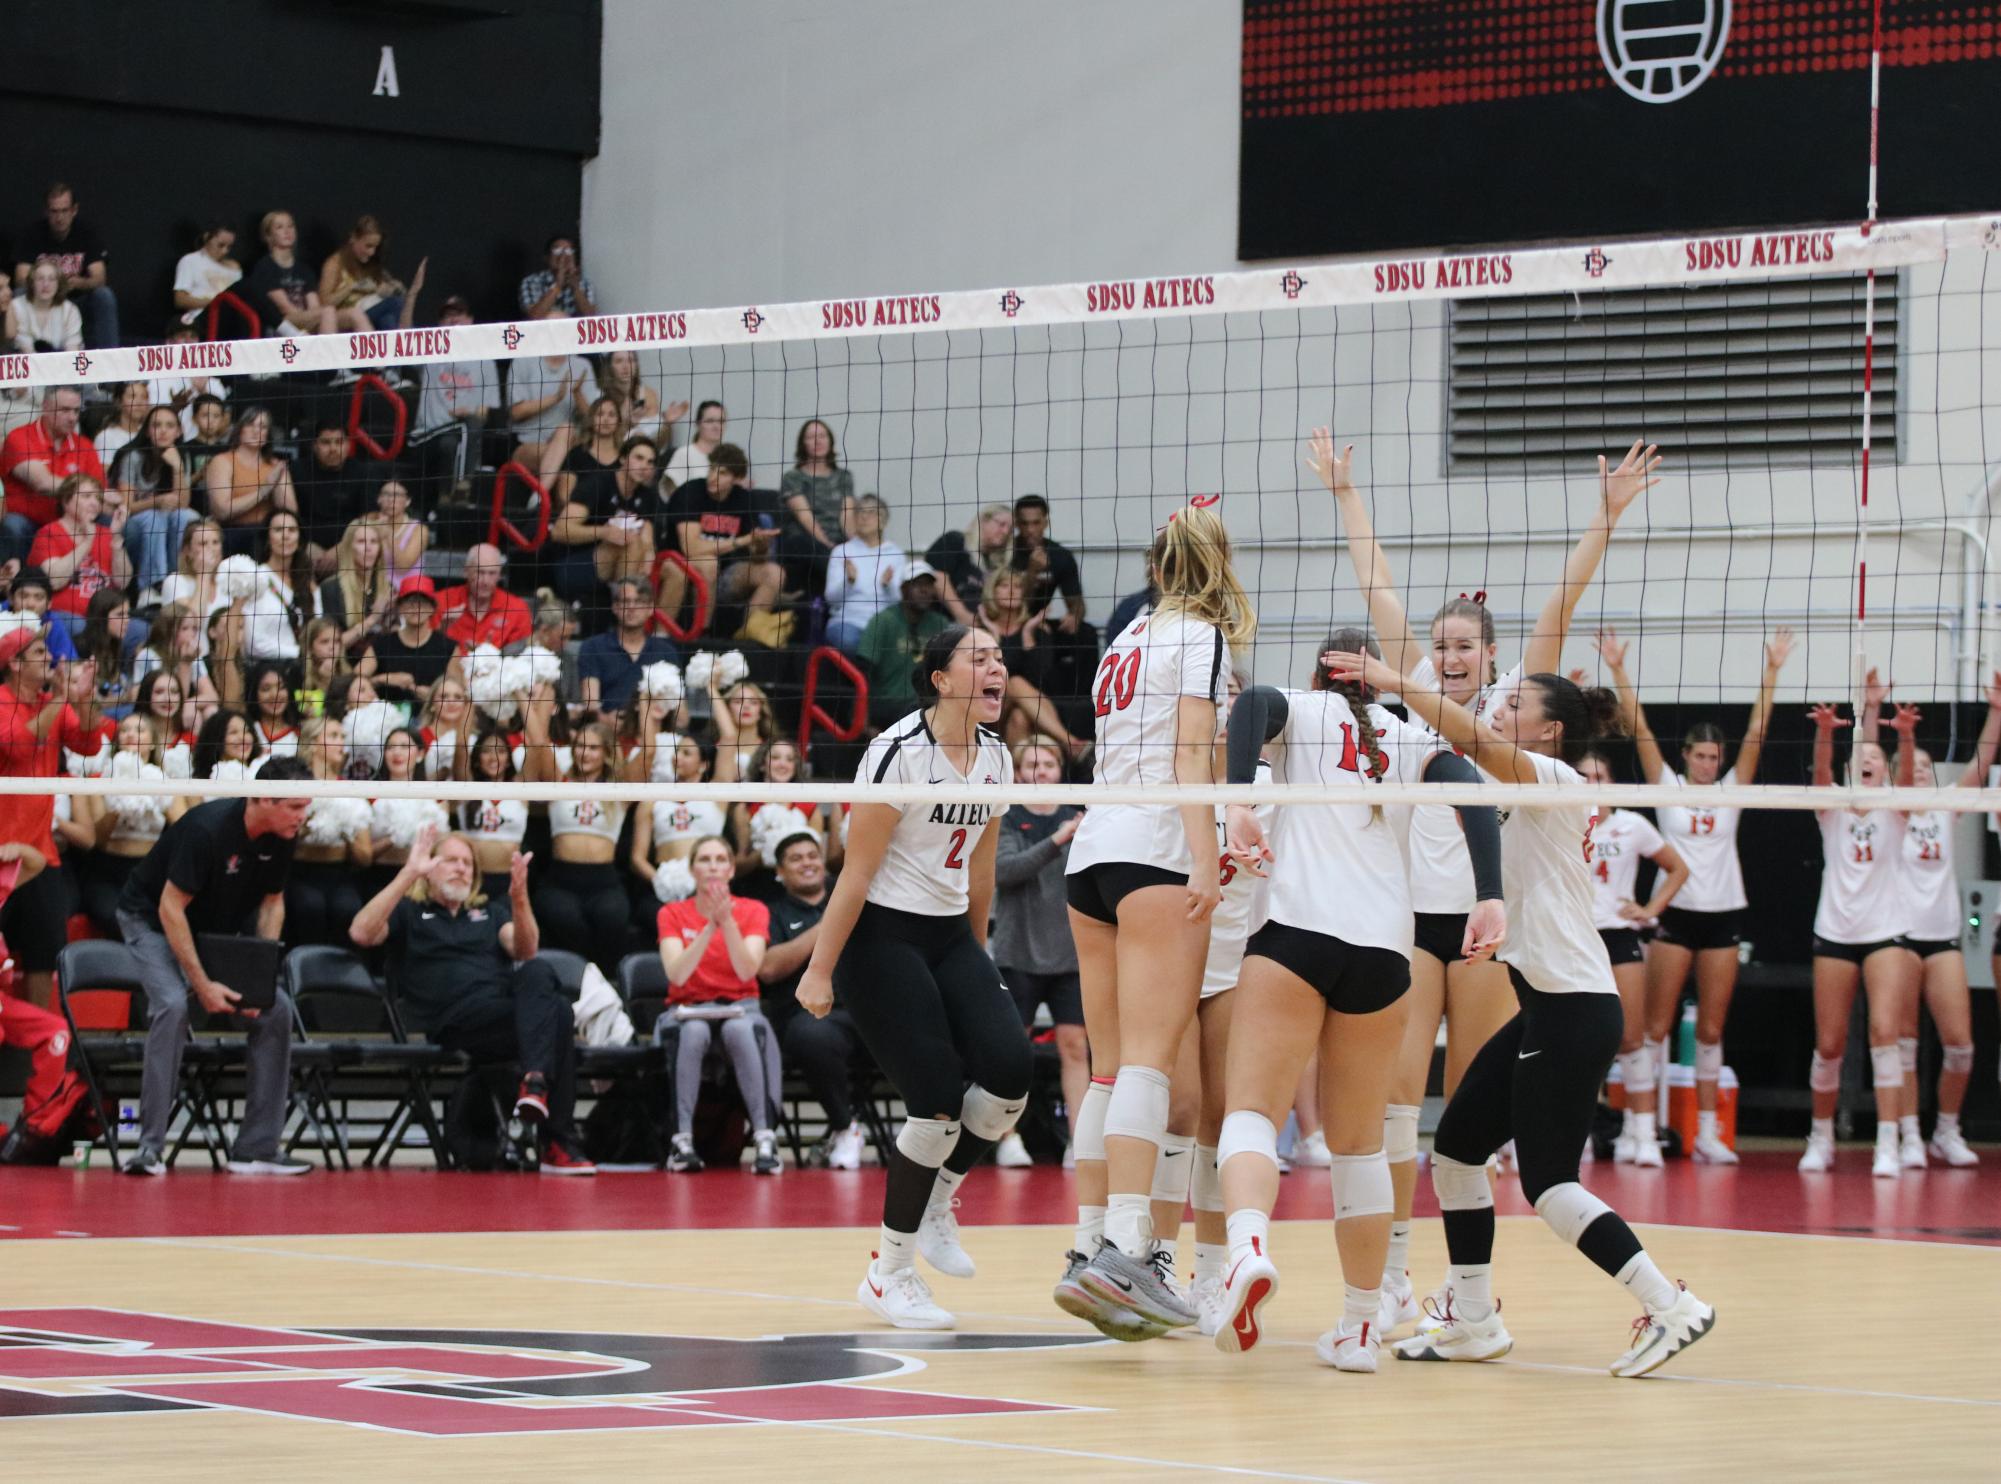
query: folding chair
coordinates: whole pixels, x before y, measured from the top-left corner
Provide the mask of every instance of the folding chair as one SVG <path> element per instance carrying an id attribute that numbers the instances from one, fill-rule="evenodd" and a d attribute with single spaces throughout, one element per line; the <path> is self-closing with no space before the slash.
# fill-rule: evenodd
<path id="1" fill-rule="evenodd" d="M 671 1108 L 681 1024 L 675 1020 L 660 1021 L 668 1006 L 670 988 L 662 961 L 657 953 L 634 953 L 622 958 L 619 968 L 620 991 L 638 1033 L 649 1037 L 659 1048 Z M 796 1126 L 784 1103 L 782 1058 L 780 1085 L 766 1088 L 775 1131 L 783 1135 L 798 1160 L 801 1148 Z M 763 1022 L 754 1029 L 761 1054 L 765 1051 L 770 1030 Z M 724 1058 L 719 1035 L 710 1044 L 709 1059 Z"/>

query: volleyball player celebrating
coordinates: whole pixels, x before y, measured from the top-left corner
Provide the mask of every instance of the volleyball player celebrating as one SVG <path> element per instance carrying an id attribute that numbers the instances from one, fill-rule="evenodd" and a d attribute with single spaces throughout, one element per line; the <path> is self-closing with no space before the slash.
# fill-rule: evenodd
<path id="1" fill-rule="evenodd" d="M 1395 1053 L 1404 1035 L 1413 924 L 1400 830 L 1385 820 L 1381 807 L 1283 805 L 1269 847 L 1249 807 L 1230 807 L 1230 845 L 1234 859 L 1273 859 L 1267 921 L 1248 940 L 1236 997 L 1225 1079 L 1229 1107 L 1218 1149 L 1231 1252 L 1216 1346 L 1227 1354 L 1248 1351 L 1261 1339 L 1259 1311 L 1276 1291 L 1279 1275 L 1269 1256 L 1269 1219 L 1279 1188 L 1276 1132 L 1308 1061 L 1318 1052 L 1338 1241 L 1346 1287 L 1343 1317 L 1315 1347 L 1322 1361 L 1346 1372 L 1374 1372 L 1381 1340 L 1382 1285 L 1393 1203 L 1384 1122 Z M 1373 705 L 1354 677 L 1330 677 L 1323 657 L 1307 692 L 1253 686 L 1235 707 L 1229 731 L 1229 781 L 1252 782 L 1262 741 L 1277 781 L 1357 790 L 1381 779 L 1477 782 L 1478 775 L 1427 727 L 1406 725 Z M 1476 899 L 1457 951 L 1469 959 L 1487 956 L 1505 937 L 1499 826 L 1493 808 L 1462 809 Z M 1364 630 L 1346 628 L 1327 640 L 1327 652 L 1355 653 L 1372 647 Z"/>
<path id="2" fill-rule="evenodd" d="M 1440 806 L 1418 806 L 1409 813 L 1409 872 L 1416 925 L 1407 1026 L 1391 1088 L 1385 1136 L 1396 1197 L 1384 1286 L 1383 1328 L 1391 1329 L 1420 1316 L 1406 1269 L 1415 1186 L 1419 1115 L 1442 1017 L 1447 1033 L 1443 1088 L 1449 1097 L 1477 1051 L 1515 1010 L 1506 977 L 1497 964 L 1462 956 L 1465 919 L 1473 904 L 1463 836 L 1452 810 Z M 1521 665 L 1499 676 L 1493 619 L 1482 598 L 1462 596 L 1443 605 L 1432 619 L 1428 649 L 1414 635 L 1389 562 L 1374 534 L 1368 507 L 1352 477 L 1352 445 L 1336 456 L 1330 432 L 1318 427 L 1310 439 L 1308 465 L 1335 496 L 1350 555 L 1387 663 L 1482 718 L 1524 673 L 1557 670 L 1576 605 L 1591 582 L 1619 519 L 1640 495 L 1655 484 L 1662 462 L 1655 447 L 1636 440 L 1617 468 L 1598 460 L 1599 509 L 1574 547 L 1527 640 Z"/>
<path id="3" fill-rule="evenodd" d="M 1688 878 L 1688 867 L 1674 847 L 1666 843 L 1650 820 L 1627 809 L 1600 813 L 1590 841 L 1594 923 L 1607 950 L 1621 1002 L 1625 1030 L 1621 1055 L 1640 1046 L 1644 1028 L 1646 970 L 1640 931 L 1654 925 Z M 1587 782 L 1603 786 L 1616 782 L 1610 760 L 1595 749 L 1581 757 L 1577 767 Z M 1635 1157 L 1634 1113 L 1629 1100 L 1621 1133 L 1615 1144 L 1615 1160 L 1630 1163 Z M 1639 862 L 1645 857 L 1659 866 L 1652 897 L 1643 905 L 1634 900 Z M 1658 1156 L 1658 1140 L 1651 1147 Z"/>
<path id="4" fill-rule="evenodd" d="M 1907 996 L 1900 1017 L 1898 1048 L 1905 1081 L 1900 1126 L 1900 1164 L 1905 1168 L 1923 1168 L 1927 1153 L 1918 1126 L 1917 1052 L 1920 1010 L 1928 1004 L 1942 1045 L 1942 1063 L 1937 1086 L 1937 1116 L 1929 1154 L 1954 1167 L 1975 1167 L 1980 1159 L 1966 1144 L 1959 1123 L 1973 1059 L 1969 993 L 1960 938 L 1963 921 L 1954 856 L 1954 814 L 1942 810 L 1907 814 L 1900 879 L 1909 898 L 1910 926 L 1906 941 L 1922 962 L 1920 993 Z M 1957 787 L 1975 787 L 1986 779 L 2001 744 L 2001 672 L 1994 673 L 1988 692 L 1989 710 L 1972 759 L 1957 780 Z M 1930 753 L 1920 747 L 1913 751 L 1911 769 L 1903 768 L 1905 746 L 1900 746 L 1893 770 L 1899 782 L 1933 788 L 1937 780 Z M 1865 704 L 1857 736 L 1873 740 L 1887 688 L 1871 669 L 1865 684 Z"/>
<path id="5" fill-rule="evenodd" d="M 954 1319 L 935 1302 L 914 1265 L 921 1226 L 950 1226 L 949 1204 L 960 1180 L 1015 1125 L 1030 1086 L 1033 1054 L 1012 999 L 985 949 L 995 872 L 995 827 L 1013 765 L 1000 736 L 986 728 L 999 720 L 1007 679 L 997 639 L 953 624 L 926 643 L 915 677 L 919 693 L 932 704 L 905 717 L 872 741 L 857 772 L 857 782 L 948 786 L 972 783 L 992 787 L 996 802 L 856 804 L 850 817 L 846 862 L 819 926 L 818 941 L 796 992 L 800 1004 L 818 1018 L 831 1010 L 837 988 L 865 1043 L 904 1101 L 909 1116 L 890 1150 L 879 1249 L 859 1286 L 862 1307 L 898 1328 L 943 1329 Z M 948 1246 L 958 1273 L 971 1274 L 954 1236 Z M 943 1202 L 949 1219 L 926 1222 L 933 1202 Z"/>
<path id="6" fill-rule="evenodd" d="M 1904 1076 L 1898 1042 L 1906 997 L 1917 995 L 1921 961 L 1905 940 L 1913 908 L 1899 881 L 1906 823 L 1903 815 L 1885 808 L 1817 810 L 1824 855 L 1823 881 L 1813 929 L 1813 963 L 1816 1042 L 1809 1075 L 1813 1122 L 1800 1170 L 1811 1173 L 1831 1170 L 1835 1159 L 1833 1121 L 1840 1090 L 1840 1072 L 1858 979 L 1867 997 L 1869 1051 L 1877 1113 L 1877 1143 L 1871 1173 L 1893 1179 L 1900 1173 L 1899 1138 Z M 1814 705 L 1813 786 L 1826 788 L 1834 783 L 1834 732 L 1848 724 L 1829 704 Z M 1886 787 L 1890 768 L 1878 742 L 1857 738 L 1850 757 L 1850 773 L 1857 787 Z M 1915 711 L 1900 706 L 1891 726 L 1901 732 L 1908 761 L 1914 757 Z"/>
<path id="7" fill-rule="evenodd" d="M 1513 1347 L 1492 1294 L 1493 1195 L 1483 1167 L 1490 1154 L 1513 1138 L 1523 1193 L 1553 1230 L 1627 1288 L 1645 1306 L 1630 1347 L 1610 1367 L 1615 1377 L 1643 1376 L 1709 1331 L 1716 1319 L 1712 1307 L 1661 1274 L 1625 1221 L 1579 1183 L 1579 1162 L 1602 1082 L 1618 1047 L 1622 1019 L 1608 955 L 1592 926 L 1592 892 L 1587 850 L 1596 810 L 1582 798 L 1574 804 L 1513 809 L 1503 826 L 1504 894 L 1511 907 L 1510 937 L 1501 954 L 1521 1009 L 1480 1051 L 1449 1101 L 1435 1137 L 1432 1174 L 1446 1229 L 1451 1287 L 1435 1315 L 1441 1326 L 1396 1344 L 1401 1359 L 1474 1361 L 1497 1358 Z M 1498 706 L 1490 727 L 1436 692 L 1400 677 L 1380 660 L 1351 652 L 1325 658 L 1332 676 L 1400 690 L 1407 705 L 1489 775 L 1505 783 L 1576 785 L 1584 781 L 1573 763 L 1588 751 L 1598 729 L 1617 722 L 1616 699 L 1606 692 L 1588 693 L 1554 673 L 1531 673 Z"/>
<path id="8" fill-rule="evenodd" d="M 1697 1162 L 1736 1164 L 1739 1156 L 1718 1136 L 1716 1108 L 1723 1057 L 1722 1036 L 1737 979 L 1743 912 L 1747 905 L 1736 842 L 1742 809 L 1660 806 L 1656 811 L 1660 833 L 1681 852 L 1689 867 L 1689 878 L 1661 919 L 1660 933 L 1647 958 L 1646 1001 L 1641 1040 L 1621 1046 L 1621 1066 L 1628 1106 L 1632 1111 L 1633 1164 L 1658 1168 L 1662 1162 L 1656 1129 L 1660 1057 L 1692 965 L 1695 971 L 1697 995 L 1695 1070 L 1699 1130 L 1690 1153 Z M 1599 636 L 1599 648 L 1630 724 L 1644 780 L 1669 786 L 1752 783 L 1760 760 L 1777 679 L 1793 648 L 1792 630 L 1780 627 L 1767 644 L 1760 688 L 1733 766 L 1722 772 L 1726 741 L 1720 726 L 1697 722 L 1685 735 L 1682 752 L 1685 777 L 1667 764 L 1625 669 L 1626 648 L 1609 629 Z"/>
<path id="9" fill-rule="evenodd" d="M 1082 1284 L 1113 1314 L 1157 1331 L 1195 1323 L 1197 1314 L 1170 1283 L 1171 1255 L 1155 1251 L 1149 1202 L 1170 1105 L 1170 1071 L 1198 1003 L 1221 881 L 1212 804 L 1091 807 L 1070 848 L 1067 889 L 1095 1073 L 1074 1136 L 1080 1213 L 1077 1242 L 1057 1294 Z M 1231 675 L 1231 651 L 1247 645 L 1254 630 L 1254 612 L 1231 566 L 1229 537 L 1210 497 L 1198 497 L 1170 518 L 1149 549 L 1148 575 L 1159 598 L 1109 644 L 1095 679 L 1098 782 L 1112 787 L 1213 783 L 1218 711 Z"/>

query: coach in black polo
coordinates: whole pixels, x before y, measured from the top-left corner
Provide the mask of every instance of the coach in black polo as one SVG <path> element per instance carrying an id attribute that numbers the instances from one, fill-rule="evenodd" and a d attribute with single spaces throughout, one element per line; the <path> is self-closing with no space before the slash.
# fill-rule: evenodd
<path id="1" fill-rule="evenodd" d="M 197 806 L 168 826 L 125 882 L 116 912 L 121 934 L 137 959 L 148 1004 L 149 1021 L 142 1075 L 140 1147 L 125 1171 L 135 1175 L 164 1175 L 163 1155 L 188 1025 L 190 993 L 211 1015 L 233 1012 L 241 996 L 207 975 L 196 953 L 196 933 L 247 934 L 274 939 L 282 937 L 285 887 L 295 840 L 312 800 L 301 798 L 218 799 Z M 309 1166 L 285 1157 L 279 1144 L 289 1100 L 289 1051 L 293 1016 L 290 999 L 281 989 L 271 1011 L 246 1010 L 248 1075 L 244 1117 L 226 1167 L 238 1174 L 297 1174 Z M 313 776 L 303 760 L 276 757 L 259 772 L 268 781 L 308 780 Z"/>
<path id="2" fill-rule="evenodd" d="M 513 854 L 506 900 L 486 898 L 471 841 L 457 833 L 441 838 L 426 826 L 394 879 L 365 906 L 349 927 L 352 941 L 365 949 L 388 943 L 390 975 L 400 997 L 434 1044 L 463 1052 L 477 1063 L 518 1062 L 523 1072 L 514 1111 L 525 1122 L 543 1125 L 546 1140 L 539 1168 L 549 1174 L 595 1174 L 595 1168 L 581 1155 L 574 1131 L 575 1071 L 574 1011 L 550 964 L 537 958 L 539 930 L 527 893 L 529 855 Z"/>

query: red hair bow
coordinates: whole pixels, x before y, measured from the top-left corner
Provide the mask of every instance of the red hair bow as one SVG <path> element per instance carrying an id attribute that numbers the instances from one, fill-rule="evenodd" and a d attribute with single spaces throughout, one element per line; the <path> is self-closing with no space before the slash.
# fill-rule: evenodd
<path id="1" fill-rule="evenodd" d="M 1473 602 L 1477 604 L 1485 604 L 1487 594 L 1485 590 L 1480 590 L 1470 595 L 1462 591 L 1459 595 L 1460 600 Z"/>
<path id="2" fill-rule="evenodd" d="M 1192 508 L 1207 509 L 1219 503 L 1222 497 L 1219 493 L 1208 495 L 1200 495 L 1192 497 L 1189 503 Z M 1180 512 L 1171 512 L 1168 518 L 1168 524 L 1172 524 Z"/>

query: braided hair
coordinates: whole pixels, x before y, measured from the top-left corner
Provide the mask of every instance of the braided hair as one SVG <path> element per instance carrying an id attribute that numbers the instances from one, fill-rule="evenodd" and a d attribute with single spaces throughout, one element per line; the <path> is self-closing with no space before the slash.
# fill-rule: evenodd
<path id="1" fill-rule="evenodd" d="M 1347 701 L 1354 716 L 1358 757 L 1363 760 L 1365 775 L 1371 780 L 1381 780 L 1389 771 L 1389 758 L 1382 746 L 1368 710 L 1373 696 L 1361 680 L 1334 677 L 1322 662 L 1316 661 L 1311 688 L 1340 695 Z M 1381 659 L 1380 647 L 1366 628 L 1345 627 L 1333 631 L 1321 644 L 1320 653 L 1331 651 L 1366 653 Z M 1382 820 L 1382 805 L 1373 805 L 1371 811 L 1371 824 Z"/>

